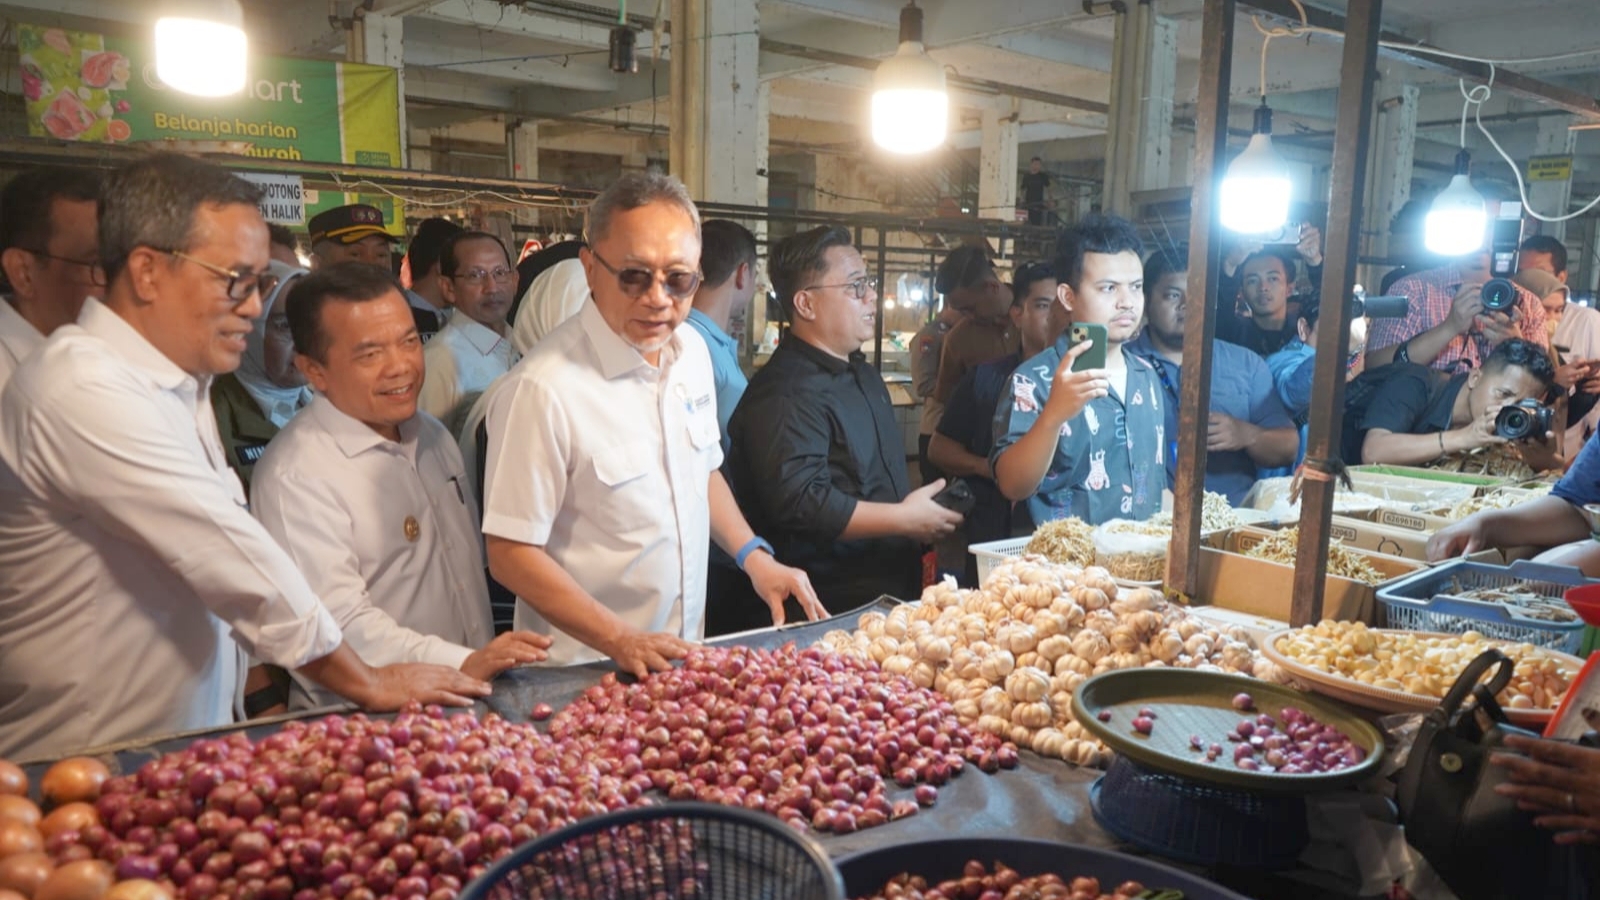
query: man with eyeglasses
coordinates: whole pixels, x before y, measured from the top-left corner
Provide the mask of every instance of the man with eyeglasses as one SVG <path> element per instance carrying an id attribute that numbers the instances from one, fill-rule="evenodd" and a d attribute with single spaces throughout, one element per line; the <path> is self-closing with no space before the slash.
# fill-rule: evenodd
<path id="1" fill-rule="evenodd" d="M 75 321 L 87 297 L 102 291 L 106 282 L 99 264 L 95 203 L 100 179 L 92 170 L 61 167 L 51 167 L 19 172 L 0 192 L 0 268 L 4 274 L 0 304 L 0 391 L 14 370 L 58 327 Z"/>
<path id="2" fill-rule="evenodd" d="M 267 228 L 257 209 L 259 190 L 216 166 L 182 156 L 158 153 L 110 173 L 99 204 L 100 254 L 110 281 L 104 301 L 88 299 L 77 324 L 61 327 L 14 375 L 0 401 L 0 618 L 0 756 L 55 756 L 84 747 L 231 723 L 246 651 L 260 660 L 290 669 L 372 710 L 396 709 L 410 699 L 464 705 L 488 693 L 488 685 L 457 670 L 431 665 L 369 666 L 352 648 L 293 562 L 247 510 L 240 481 L 228 467 L 209 402 L 208 382 L 238 366 L 264 291 L 271 290 Z"/>
<path id="3" fill-rule="evenodd" d="M 860 346 L 875 335 L 876 284 L 846 228 L 822 226 L 785 238 L 772 248 L 767 267 L 790 326 L 768 363 L 754 375 L 730 422 L 731 448 L 727 470 L 746 517 L 775 545 L 779 556 L 807 569 L 827 609 L 840 613 L 885 594 L 910 599 L 921 594 L 920 545 L 954 532 L 963 516 L 933 502 L 943 479 L 911 491 L 902 434 L 880 373 L 865 359 Z M 715 599 L 741 610 L 750 606 L 741 597 Z"/>
<path id="4" fill-rule="evenodd" d="M 459 439 L 466 415 L 477 398 L 494 380 L 507 372 L 520 358 L 510 339 L 507 317 L 517 276 L 506 249 L 497 236 L 479 231 L 461 233 L 445 241 L 439 256 L 440 283 L 445 298 L 457 311 L 426 349 L 426 375 L 420 398 L 420 408 L 440 420 Z"/>
<path id="5" fill-rule="evenodd" d="M 680 181 L 658 172 L 628 173 L 598 196 L 588 210 L 582 259 L 592 296 L 579 313 L 545 336 L 488 395 L 484 530 L 491 574 L 520 598 L 515 614 L 518 629 L 551 634 L 550 662 L 571 665 L 610 656 L 622 670 L 639 676 L 666 668 L 704 634 L 708 548 L 713 539 L 749 576 L 769 623 L 782 624 L 784 600 L 797 596 L 807 617 L 822 614 L 805 573 L 778 563 L 771 545 L 751 531 L 718 469 L 722 459 L 710 358 L 704 342 L 685 320 L 700 280 L 700 216 Z"/>

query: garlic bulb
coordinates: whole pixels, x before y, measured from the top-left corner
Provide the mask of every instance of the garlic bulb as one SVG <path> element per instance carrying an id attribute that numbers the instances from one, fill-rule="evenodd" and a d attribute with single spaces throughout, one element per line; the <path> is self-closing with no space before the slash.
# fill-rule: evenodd
<path id="1" fill-rule="evenodd" d="M 1057 659 L 1055 667 L 1055 674 L 1075 673 L 1086 676 L 1092 671 L 1093 663 L 1073 652 L 1065 655 Z"/>
<path id="2" fill-rule="evenodd" d="M 1094 611 L 1104 609 L 1110 604 L 1109 595 L 1104 591 L 1094 587 L 1081 584 L 1071 589 L 1070 594 L 1072 600 L 1086 611 Z"/>
<path id="3" fill-rule="evenodd" d="M 1002 649 L 998 649 L 991 652 L 982 659 L 979 665 L 980 676 L 992 683 L 999 683 L 1012 672 L 1015 666 L 1015 660 L 1011 653 Z"/>
<path id="4" fill-rule="evenodd" d="M 1005 689 L 999 686 L 993 686 L 986 690 L 979 700 L 979 707 L 984 715 L 994 715 L 1009 718 L 1014 703 L 1013 699 Z"/>
<path id="5" fill-rule="evenodd" d="M 1053 714 L 1050 704 L 1045 701 L 1040 701 L 1020 703 L 1015 705 L 1011 717 L 1012 724 L 1031 729 L 1048 727 L 1052 723 Z"/>
<path id="6" fill-rule="evenodd" d="M 1021 702 L 1035 702 L 1040 700 L 1048 693 L 1050 686 L 1050 676 L 1038 668 L 1017 668 L 1005 679 L 1005 690 L 1015 700 Z"/>
<path id="7" fill-rule="evenodd" d="M 1039 656 L 1053 666 L 1055 662 L 1063 656 L 1072 652 L 1071 640 L 1062 634 L 1053 634 L 1039 641 L 1036 649 Z"/>
<path id="8" fill-rule="evenodd" d="M 910 657 L 901 655 L 892 655 L 882 661 L 881 666 L 885 672 L 895 675 L 906 675 L 915 663 Z"/>
<path id="9" fill-rule="evenodd" d="M 870 611 L 859 616 L 857 630 L 867 633 L 869 637 L 875 637 L 881 635 L 887 618 L 885 614 L 879 611 Z"/>
<path id="10" fill-rule="evenodd" d="M 1111 645 L 1106 636 L 1096 631 L 1085 629 L 1074 638 L 1072 646 L 1074 655 L 1093 664 L 1111 652 Z"/>

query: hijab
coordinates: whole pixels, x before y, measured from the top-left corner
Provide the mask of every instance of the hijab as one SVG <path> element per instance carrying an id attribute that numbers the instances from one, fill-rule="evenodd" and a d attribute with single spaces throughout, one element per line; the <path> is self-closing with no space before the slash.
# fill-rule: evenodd
<path id="1" fill-rule="evenodd" d="M 288 387 L 279 386 L 268 378 L 265 365 L 265 337 L 270 314 L 276 303 L 282 302 L 296 279 L 310 273 L 306 270 L 273 260 L 266 271 L 279 277 L 279 282 L 272 292 L 263 298 L 261 315 L 253 321 L 251 332 L 247 335 L 246 348 L 235 376 L 261 409 L 262 413 L 279 429 L 287 425 L 297 411 L 309 403 L 312 397 L 311 389 L 304 384 Z"/>

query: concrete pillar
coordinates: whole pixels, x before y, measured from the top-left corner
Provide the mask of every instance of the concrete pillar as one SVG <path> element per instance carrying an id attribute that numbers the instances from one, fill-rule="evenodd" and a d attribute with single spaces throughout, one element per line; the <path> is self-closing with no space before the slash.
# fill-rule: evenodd
<path id="1" fill-rule="evenodd" d="M 1574 151 L 1577 132 L 1569 129 L 1571 116 L 1547 116 L 1539 119 L 1534 156 L 1554 156 L 1571 155 Z M 1528 182 L 1528 197 L 1531 207 L 1546 216 L 1566 215 L 1571 200 L 1572 186 L 1570 178 L 1566 180 Z M 1560 240 L 1565 240 L 1567 223 L 1540 222 L 1539 233 L 1553 236 Z"/>
<path id="2" fill-rule="evenodd" d="M 1117 14 L 1113 52 L 1112 80 L 1104 175 L 1104 209 L 1131 215 L 1131 194 L 1165 185 L 1170 167 L 1171 118 L 1176 87 L 1177 45 L 1178 29 L 1174 22 L 1157 18 L 1150 3 L 1129 4 L 1126 12 Z"/>
<path id="3" fill-rule="evenodd" d="M 1390 227 L 1396 215 L 1410 199 L 1417 129 L 1419 87 L 1404 83 L 1398 95 L 1381 101 L 1376 112 L 1377 120 L 1370 151 L 1373 155 L 1368 171 L 1367 196 L 1372 199 L 1365 206 L 1363 230 L 1367 239 L 1363 250 L 1365 254 L 1381 257 L 1388 256 Z"/>
<path id="4" fill-rule="evenodd" d="M 672 173 L 682 180 L 693 198 L 704 198 L 707 72 L 706 59 L 708 25 L 707 6 L 710 0 L 671 0 L 671 31 L 669 81 L 670 101 L 669 166 Z"/>
<path id="5" fill-rule="evenodd" d="M 691 170 L 698 166 L 701 189 L 694 196 L 708 201 L 749 205 L 765 205 L 766 179 L 756 173 L 764 167 L 766 115 L 761 102 L 762 86 L 759 70 L 759 17 L 756 0 L 700 0 L 704 5 L 703 22 L 715 23 L 715 37 L 704 40 L 699 48 L 704 59 L 705 85 L 700 131 L 702 142 L 698 161 L 691 158 L 688 163 Z"/>
<path id="6" fill-rule="evenodd" d="M 407 166 L 407 122 L 406 117 L 403 42 L 403 21 L 402 17 L 366 12 L 356 18 L 349 44 L 350 57 L 352 61 L 395 68 L 398 79 L 398 112 L 401 158 L 392 162 L 396 168 Z"/>
<path id="7" fill-rule="evenodd" d="M 979 167 L 979 218 L 1014 221 L 1017 198 L 1018 174 L 1018 145 L 1019 127 L 1015 114 L 1003 115 L 997 110 L 986 108 L 982 114 L 982 132 Z"/>
<path id="8" fill-rule="evenodd" d="M 648 154 L 639 150 L 623 153 L 621 160 L 621 165 L 624 171 L 643 171 L 647 169 L 649 164 Z"/>
<path id="9" fill-rule="evenodd" d="M 534 181 L 539 180 L 538 137 L 539 128 L 537 122 L 517 121 L 508 123 L 507 134 L 509 154 L 509 168 L 511 179 Z M 533 226 L 539 223 L 539 210 L 529 207 L 520 207 L 513 212 L 513 219 L 516 224 L 524 226 Z"/>
<path id="10" fill-rule="evenodd" d="M 1195 132 L 1191 129 L 1176 129 L 1171 132 L 1171 148 L 1167 182 L 1164 186 L 1170 188 L 1191 186 L 1193 182 L 1193 161 L 1195 142 Z"/>
<path id="11" fill-rule="evenodd" d="M 1144 95 L 1141 99 L 1139 153 L 1137 176 L 1132 183 L 1138 191 L 1158 190 L 1169 186 L 1174 165 L 1173 117 L 1177 88 L 1177 73 L 1179 28 L 1174 20 L 1153 16 Z M 1188 165 L 1185 158 L 1178 160 L 1178 165 Z"/>

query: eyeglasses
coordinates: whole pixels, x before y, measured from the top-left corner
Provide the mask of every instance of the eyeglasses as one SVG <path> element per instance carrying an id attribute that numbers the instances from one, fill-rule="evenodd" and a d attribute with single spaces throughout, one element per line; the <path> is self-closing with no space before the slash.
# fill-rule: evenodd
<path id="1" fill-rule="evenodd" d="M 491 279 L 495 282 L 508 282 L 516 279 L 517 275 L 515 270 L 500 266 L 491 270 L 475 269 L 450 277 L 454 280 L 464 281 L 474 285 L 483 284 Z"/>
<path id="2" fill-rule="evenodd" d="M 862 277 L 849 282 L 833 284 L 815 284 L 806 287 L 802 290 L 814 290 L 832 288 L 847 289 L 858 300 L 863 300 L 871 292 L 876 292 L 879 283 L 876 278 Z"/>
<path id="3" fill-rule="evenodd" d="M 93 286 L 105 286 L 107 281 L 104 269 L 98 261 L 83 260 L 54 255 L 43 251 L 26 248 L 18 248 L 39 258 L 48 259 L 88 269 L 90 282 Z"/>
<path id="4" fill-rule="evenodd" d="M 228 297 L 236 302 L 242 302 L 258 291 L 264 296 L 272 292 L 279 283 L 279 276 L 268 273 L 243 273 L 206 262 L 180 251 L 157 248 L 150 248 L 179 259 L 187 261 L 199 266 L 220 277 L 227 279 L 226 290 Z"/>
<path id="5" fill-rule="evenodd" d="M 638 298 L 649 292 L 656 282 L 658 273 L 644 268 L 626 268 L 619 270 L 611 265 L 591 246 L 589 250 L 592 256 L 609 272 L 615 277 L 626 295 L 633 298 Z M 663 289 L 668 296 L 676 300 L 692 297 L 701 283 L 702 277 L 699 272 L 675 270 L 659 273 Z"/>

